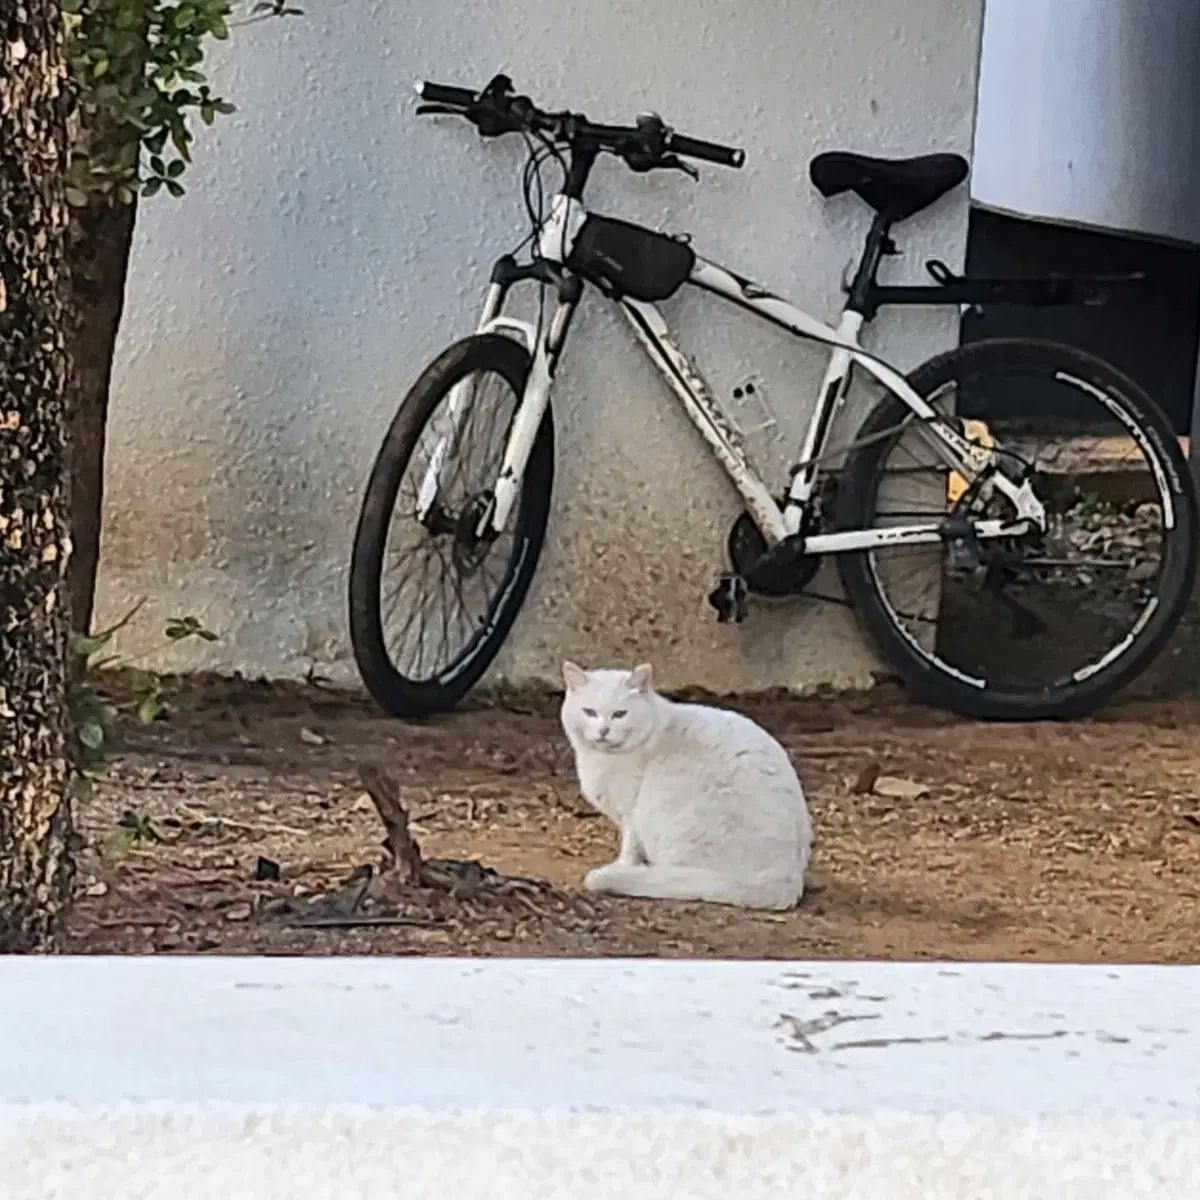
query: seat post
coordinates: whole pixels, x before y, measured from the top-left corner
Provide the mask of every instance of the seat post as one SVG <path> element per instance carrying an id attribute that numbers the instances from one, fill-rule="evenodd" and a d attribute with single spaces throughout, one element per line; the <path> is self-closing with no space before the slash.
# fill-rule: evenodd
<path id="1" fill-rule="evenodd" d="M 884 210 L 876 213 L 866 238 L 862 256 L 850 287 L 846 308 L 861 315 L 868 321 L 873 319 L 875 306 L 872 302 L 872 292 L 876 284 L 876 276 L 882 257 L 893 250 L 889 235 L 890 229 L 896 219 L 891 210 Z"/>

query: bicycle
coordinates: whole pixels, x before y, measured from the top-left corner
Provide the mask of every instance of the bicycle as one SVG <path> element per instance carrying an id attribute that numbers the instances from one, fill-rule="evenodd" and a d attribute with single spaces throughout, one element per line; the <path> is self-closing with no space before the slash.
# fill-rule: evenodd
<path id="1" fill-rule="evenodd" d="M 964 182 L 969 164 L 955 153 L 896 160 L 827 151 L 812 159 L 809 178 L 826 199 L 851 192 L 875 213 L 838 324 L 826 325 L 751 280 L 698 256 L 688 240 L 587 211 L 582 200 L 590 172 L 601 153 L 615 156 L 637 172 L 671 168 L 698 177 L 690 159 L 739 169 L 743 150 L 678 134 L 655 114 L 642 114 L 631 127 L 595 124 L 581 113 L 543 111 L 499 75 L 481 91 L 422 82 L 418 114 L 463 116 L 485 137 L 521 134 L 529 147 L 524 190 L 531 226 L 528 263 L 506 254 L 494 264 L 476 331 L 451 345 L 422 373 L 400 406 L 372 468 L 356 530 L 349 588 L 350 627 L 357 666 L 372 698 L 395 716 L 418 717 L 452 709 L 494 661 L 525 599 L 545 539 L 554 476 L 553 381 L 585 283 L 614 301 L 746 506 L 727 538 L 728 564 L 708 598 L 723 623 L 745 619 L 749 598 L 804 595 L 825 556 L 835 556 L 843 590 L 881 654 L 918 698 L 973 718 L 1026 720 L 1080 716 L 1097 708 L 1144 670 L 1179 623 L 1196 571 L 1197 499 L 1191 475 L 1165 415 L 1134 382 L 1105 362 L 1064 345 L 1032 339 L 985 340 L 940 354 L 905 376 L 861 345 L 859 333 L 884 304 L 1101 303 L 1116 277 L 971 280 L 930 262 L 934 285 L 883 286 L 875 279 L 883 257 L 899 254 L 890 230 Z M 795 336 L 830 348 L 829 364 L 785 489 L 774 494 L 748 457 L 743 437 L 692 360 L 678 346 L 657 306 L 686 285 L 717 296 Z M 1145 453 L 1157 498 L 1129 507 L 1098 499 L 1080 485 L 1087 472 L 1035 468 L 1021 420 L 1005 436 L 962 415 L 983 393 L 1022 371 L 1032 379 L 1012 394 L 1031 397 L 1058 383 L 1070 389 L 1071 404 L 1094 399 L 1122 442 Z M 425 655 L 438 634 L 418 633 L 415 666 L 398 668 L 385 638 L 383 572 L 392 518 L 413 516 L 429 564 L 460 571 L 455 618 L 442 617 L 440 650 L 465 631 L 458 653 L 422 673 Z M 1051 611 L 1028 598 L 1033 584 L 1063 584 L 1067 548 L 1097 547 L 1067 600 L 1087 606 L 1037 650 L 999 651 L 993 644 L 1007 622 L 1020 644 L 1050 631 Z M 511 413 L 500 425 L 499 462 L 451 501 L 478 414 L 498 415 L 503 405 L 481 401 L 482 378 L 494 378 L 510 393 Z M 826 435 L 856 376 L 884 391 L 850 445 L 830 450 Z M 914 615 L 884 594 L 884 553 L 922 547 Z M 1101 655 L 1071 666 L 1064 656 L 1066 644 L 1121 610 L 1130 624 Z M 523 322 L 503 313 L 509 289 L 526 280 L 554 296 L 549 319 Z M 906 451 L 934 478 L 921 489 L 884 462 L 912 434 L 918 449 Z M 498 585 L 478 612 L 468 605 L 463 587 L 493 581 L 484 564 L 510 540 Z M 554 158 L 566 177 L 546 208 L 536 197 L 543 165 Z M 888 494 L 910 503 L 917 491 L 935 504 L 928 514 L 879 507 Z M 994 615 L 972 625 L 959 611 L 973 597 L 991 606 Z M 400 488 L 415 457 L 419 482 L 412 500 L 397 507 Z M 1105 502 L 1118 533 L 1095 535 Z M 1111 551 L 1133 529 L 1135 549 L 1123 559 Z M 1038 663 L 1051 666 L 1048 682 L 1028 678 Z M 961 642 L 968 664 L 957 666 L 946 657 Z M 429 606 L 410 602 L 406 630 Z M 939 573 L 927 561 L 932 552 L 947 556 Z M 416 581 L 417 567 L 409 567 L 398 587 Z"/>

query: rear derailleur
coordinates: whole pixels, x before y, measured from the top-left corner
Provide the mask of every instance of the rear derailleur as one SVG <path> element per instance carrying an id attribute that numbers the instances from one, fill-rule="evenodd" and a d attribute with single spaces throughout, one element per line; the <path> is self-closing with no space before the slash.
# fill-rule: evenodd
<path id="1" fill-rule="evenodd" d="M 976 536 L 973 523 L 965 516 L 953 516 L 947 520 L 943 536 L 948 549 L 947 568 L 958 572 L 975 594 L 988 593 L 1008 610 L 1012 620 L 1014 636 L 1022 638 L 1035 637 L 1046 630 L 1045 622 L 1005 589 L 1019 579 L 1025 558 L 1015 543 L 1009 540 L 991 539 L 982 544 Z"/>

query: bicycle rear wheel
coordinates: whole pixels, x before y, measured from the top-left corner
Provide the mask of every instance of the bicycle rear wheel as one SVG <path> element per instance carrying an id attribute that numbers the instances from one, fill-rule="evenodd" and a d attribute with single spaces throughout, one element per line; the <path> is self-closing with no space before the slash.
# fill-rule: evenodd
<path id="1" fill-rule="evenodd" d="M 1192 477 L 1165 415 L 1135 383 L 1107 363 L 1069 347 L 1030 339 L 997 339 L 960 347 L 917 368 L 908 380 L 917 392 L 972 439 L 990 445 L 1030 477 L 1050 519 L 1047 533 L 962 546 L 883 547 L 838 557 L 843 588 L 877 646 L 915 695 L 934 705 L 979 719 L 1030 720 L 1081 716 L 1095 710 L 1145 670 L 1176 628 L 1190 596 L 1196 571 L 1197 501 Z M 948 473 L 918 434 L 921 423 L 899 399 L 887 394 L 863 423 L 858 439 L 877 438 L 849 454 L 839 482 L 835 521 L 840 530 L 892 526 L 947 515 L 1014 518 L 1012 505 L 982 478 L 970 481 Z M 1051 450 L 1047 461 L 1037 457 L 1043 444 Z"/>
<path id="2" fill-rule="evenodd" d="M 499 472 L 507 435 L 530 369 L 529 353 L 511 338 L 490 334 L 469 336 L 448 348 L 421 375 L 398 409 L 371 471 L 355 534 L 349 582 L 349 623 L 356 664 L 368 692 L 383 709 L 398 717 L 421 717 L 451 710 L 469 693 L 495 659 L 520 611 L 537 567 L 549 519 L 554 467 L 553 425 L 549 408 L 539 428 L 508 529 L 493 540 L 475 534 Z M 424 516 L 419 517 L 420 489 L 438 444 L 457 426 L 453 449 L 438 469 L 436 495 Z M 456 423 L 449 402 L 458 384 L 467 386 L 469 398 Z"/>

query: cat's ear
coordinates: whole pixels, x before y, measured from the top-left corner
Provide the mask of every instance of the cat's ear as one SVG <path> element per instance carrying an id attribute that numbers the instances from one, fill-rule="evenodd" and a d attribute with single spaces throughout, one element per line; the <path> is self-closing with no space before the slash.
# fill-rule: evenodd
<path id="1" fill-rule="evenodd" d="M 651 691 L 653 686 L 652 667 L 649 663 L 642 663 L 634 668 L 627 677 L 627 684 L 632 690 L 645 693 Z"/>
<path id="2" fill-rule="evenodd" d="M 564 661 L 562 668 L 562 672 L 565 685 L 568 692 L 582 687 L 587 682 L 587 671 L 571 661 Z"/>

